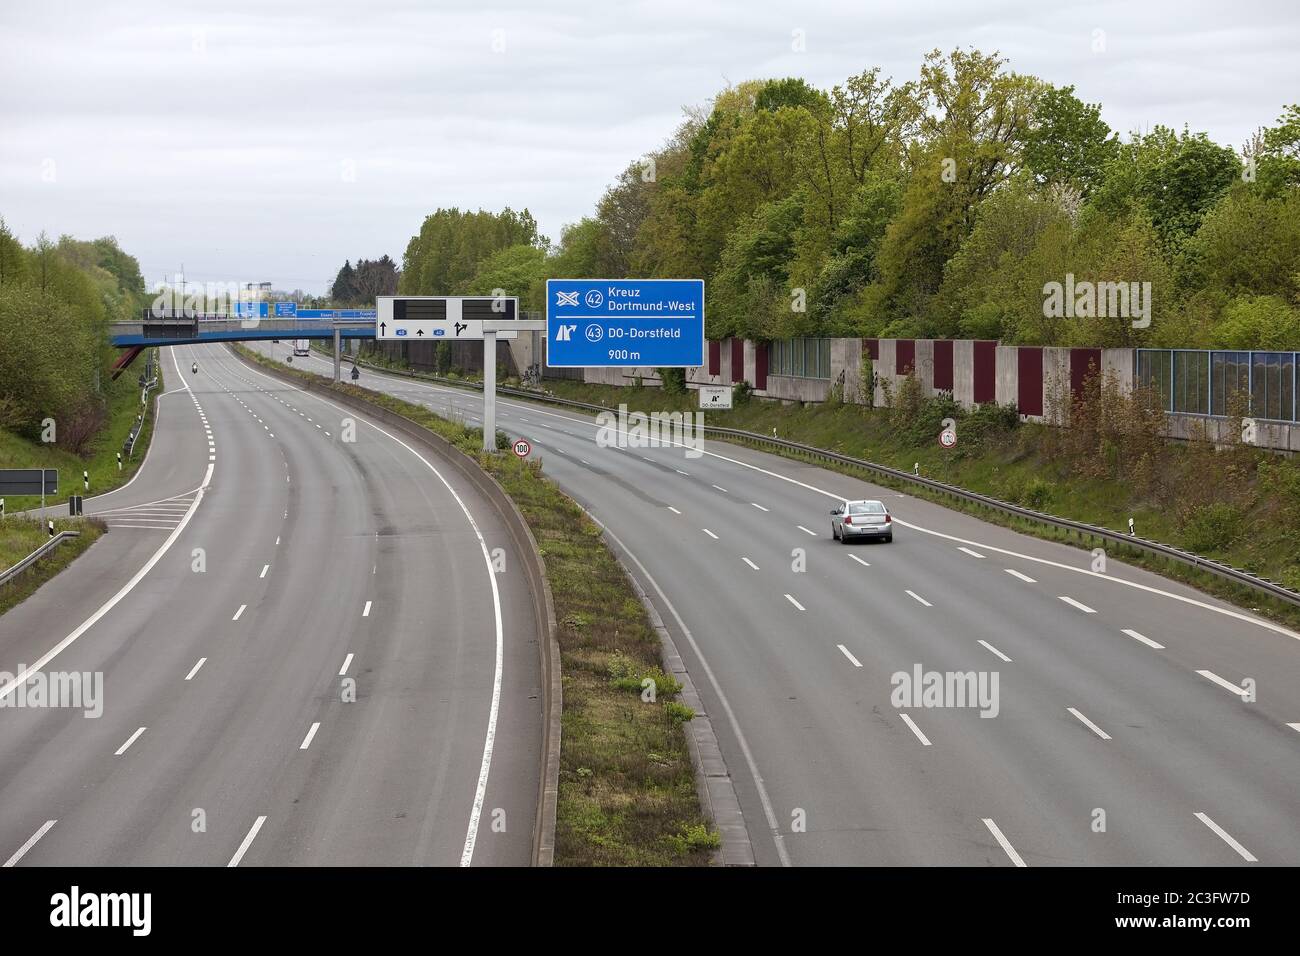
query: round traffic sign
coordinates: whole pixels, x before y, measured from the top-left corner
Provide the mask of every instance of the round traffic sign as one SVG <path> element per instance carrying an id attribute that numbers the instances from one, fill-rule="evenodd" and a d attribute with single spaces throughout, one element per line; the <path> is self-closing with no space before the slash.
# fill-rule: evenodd
<path id="1" fill-rule="evenodd" d="M 531 444 L 526 440 L 521 438 L 515 441 L 513 445 L 513 451 L 515 455 L 522 459 L 528 457 L 531 451 Z"/>
<path id="2" fill-rule="evenodd" d="M 941 445 L 946 448 L 951 448 L 955 446 L 957 442 L 957 437 L 955 429 L 945 429 L 940 433 L 939 440 Z"/>

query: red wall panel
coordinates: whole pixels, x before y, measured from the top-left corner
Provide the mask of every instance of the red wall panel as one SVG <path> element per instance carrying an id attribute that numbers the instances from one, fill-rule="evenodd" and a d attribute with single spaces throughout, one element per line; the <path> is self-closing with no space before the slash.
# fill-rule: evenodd
<path id="1" fill-rule="evenodd" d="M 973 401 L 978 404 L 996 402 L 996 341 L 975 341 L 973 345 L 974 363 Z"/>
<path id="2" fill-rule="evenodd" d="M 934 340 L 933 345 L 933 387 L 937 390 L 953 390 L 953 342 L 949 340 Z"/>
<path id="3" fill-rule="evenodd" d="M 879 361 L 879 340 L 874 338 L 864 340 L 866 354 L 874 361 Z"/>
<path id="4" fill-rule="evenodd" d="M 752 386 L 758 390 L 765 390 L 767 385 L 770 342 L 759 342 L 756 346 L 756 359 L 755 380 Z"/>
<path id="5" fill-rule="evenodd" d="M 738 338 L 731 338 L 731 383 L 734 384 L 744 380 L 744 339 Z"/>
<path id="6" fill-rule="evenodd" d="M 711 340 L 706 344 L 708 345 L 707 372 L 710 376 L 716 376 L 720 374 L 720 361 L 721 343 L 715 340 Z"/>
<path id="7" fill-rule="evenodd" d="M 1084 384 L 1090 375 L 1095 376 L 1099 382 L 1101 362 L 1101 350 L 1097 348 L 1071 348 L 1070 353 L 1070 382 L 1072 398 L 1078 398 L 1083 392 Z"/>
<path id="8" fill-rule="evenodd" d="M 1017 351 L 1018 391 L 1018 408 L 1020 413 L 1026 415 L 1043 415 L 1043 352 L 1041 347 L 1019 347 Z"/>
<path id="9" fill-rule="evenodd" d="M 896 345 L 895 374 L 904 375 L 915 368 L 915 341 L 910 339 L 898 339 Z"/>

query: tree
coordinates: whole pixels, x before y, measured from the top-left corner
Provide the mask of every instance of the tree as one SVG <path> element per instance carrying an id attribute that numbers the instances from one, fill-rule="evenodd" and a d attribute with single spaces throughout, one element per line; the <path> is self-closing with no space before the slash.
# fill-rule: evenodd
<path id="1" fill-rule="evenodd" d="M 1073 95 L 1074 86 L 1060 88 L 1049 86 L 1040 91 L 1033 120 L 1024 145 L 1024 164 L 1041 184 L 1071 184 L 1085 197 L 1102 181 L 1106 165 L 1116 157 L 1119 145 L 1117 138 L 1100 116 L 1100 104 L 1085 104 Z"/>
<path id="2" fill-rule="evenodd" d="M 354 270 L 349 260 L 346 260 L 344 265 L 339 271 L 330 289 L 330 296 L 333 301 L 343 304 L 354 302 L 356 294 L 354 283 Z"/>

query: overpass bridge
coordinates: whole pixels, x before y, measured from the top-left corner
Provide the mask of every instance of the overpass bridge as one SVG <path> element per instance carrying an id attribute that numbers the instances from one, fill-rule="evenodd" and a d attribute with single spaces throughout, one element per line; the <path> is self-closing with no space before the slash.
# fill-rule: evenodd
<path id="1" fill-rule="evenodd" d="M 345 318 L 304 318 L 295 316 L 274 318 L 234 317 L 224 314 L 170 314 L 158 316 L 146 310 L 139 321 L 110 323 L 110 343 L 124 352 L 113 365 L 114 379 L 148 347 L 258 340 L 299 339 L 339 340 L 344 339 L 374 339 L 375 325 L 373 316 L 356 318 L 354 310 Z"/>

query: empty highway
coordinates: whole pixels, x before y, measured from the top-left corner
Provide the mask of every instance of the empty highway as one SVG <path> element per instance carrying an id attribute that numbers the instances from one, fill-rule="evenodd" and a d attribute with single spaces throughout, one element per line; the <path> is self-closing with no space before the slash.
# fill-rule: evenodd
<path id="1" fill-rule="evenodd" d="M 116 492 L 86 500 L 86 513 L 103 517 L 111 530 L 71 567 L 0 619 L 0 671 L 103 672 L 103 716 L 87 720 L 80 710 L 8 707 L 0 711 L 0 859 L 11 865 L 526 865 L 531 861 L 540 767 L 540 678 L 531 599 L 523 574 L 494 573 L 492 552 L 501 547 L 508 569 L 518 558 L 495 510 L 438 457 L 319 397 L 289 390 L 213 345 L 162 350 L 166 381 L 153 445 L 137 478 Z M 0 686 L 0 694 L 17 697 L 17 679 Z"/>
<path id="2" fill-rule="evenodd" d="M 1102 574 L 1087 551 L 1035 539 L 848 476 L 726 443 L 706 442 L 704 456 L 689 459 L 682 448 L 599 448 L 591 415 L 507 399 L 498 401 L 498 427 L 532 442 L 547 474 L 602 522 L 658 606 L 706 703 L 737 786 L 757 861 L 765 865 L 1294 865 L 1300 862 L 1300 790 L 1300 640 L 1296 634 L 1166 578 L 1111 561 Z M 979 673 L 998 681 L 996 714 L 971 707 L 894 706 L 892 677 L 922 671 Z M 895 543 L 842 545 L 831 540 L 828 511 L 838 499 L 885 499 L 896 517 Z M 481 395 L 364 369 L 359 383 L 478 424 Z M 328 375 L 331 363 L 315 356 L 294 363 Z M 287 345 L 257 347 L 283 362 Z M 298 393 L 278 385 L 281 399 Z"/>

